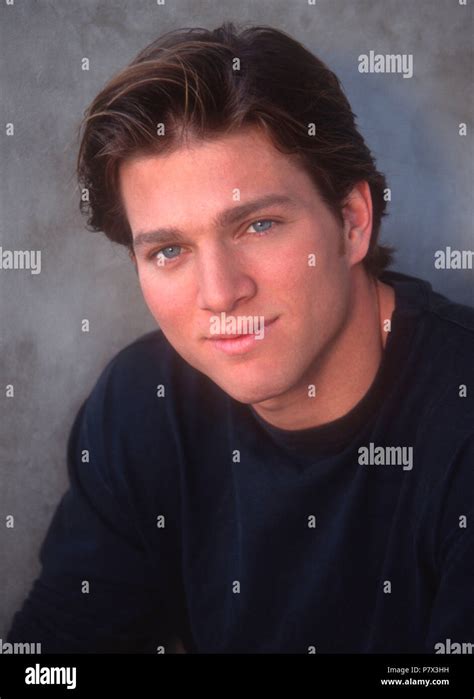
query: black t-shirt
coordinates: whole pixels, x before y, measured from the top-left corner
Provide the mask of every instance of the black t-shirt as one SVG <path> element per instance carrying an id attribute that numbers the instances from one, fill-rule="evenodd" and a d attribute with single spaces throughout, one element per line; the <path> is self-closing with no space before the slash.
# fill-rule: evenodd
<path id="1" fill-rule="evenodd" d="M 188 652 L 243 652 L 340 653 L 457 652 L 457 645 L 465 653 L 474 641 L 474 311 L 435 294 L 426 282 L 392 272 L 381 278 L 395 289 L 396 303 L 391 330 L 377 376 L 364 398 L 343 418 L 316 428 L 288 432 L 269 425 L 249 406 L 235 401 L 178 355 L 160 331 L 150 333 L 120 352 L 108 365 L 76 419 L 69 441 L 68 460 L 71 485 L 58 507 L 41 550 L 42 570 L 21 610 L 17 613 L 7 641 L 41 642 L 44 652 L 154 652 L 171 649 L 171 639 L 181 637 Z M 351 382 L 350 356 L 344 371 Z"/>

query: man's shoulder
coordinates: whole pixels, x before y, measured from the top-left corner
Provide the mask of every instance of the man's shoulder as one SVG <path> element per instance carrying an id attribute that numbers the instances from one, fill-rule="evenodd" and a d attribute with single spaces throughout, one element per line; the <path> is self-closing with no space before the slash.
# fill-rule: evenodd
<path id="1" fill-rule="evenodd" d="M 139 337 L 116 353 L 109 361 L 101 373 L 93 390 L 107 405 L 108 412 L 128 417 L 132 414 L 143 413 L 148 411 L 163 413 L 173 409 L 176 405 L 192 407 L 194 403 L 198 404 L 203 393 L 207 395 L 219 389 L 205 375 L 195 369 L 182 358 L 169 342 L 161 330 L 157 329 Z"/>
<path id="2" fill-rule="evenodd" d="M 191 372 L 195 371 L 187 364 L 170 344 L 161 330 L 157 329 L 140 336 L 111 356 L 103 372 L 113 382 L 123 384 L 132 383 L 131 387 L 142 381 L 148 381 L 154 377 L 170 376 L 177 372 Z"/>
<path id="3" fill-rule="evenodd" d="M 458 303 L 435 291 L 431 291 L 428 295 L 428 310 L 440 324 L 450 331 L 457 337 L 467 342 L 474 342 L 474 307 Z"/>
<path id="4" fill-rule="evenodd" d="M 441 361 L 444 365 L 444 370 L 452 373 L 453 378 L 459 377 L 461 383 L 468 383 L 472 386 L 474 379 L 474 308 L 454 301 L 435 291 L 431 291 L 428 297 L 427 313 L 429 314 L 429 324 L 432 330 L 431 335 L 431 341 L 432 345 L 431 356 L 435 357 L 438 349 Z"/>
<path id="5" fill-rule="evenodd" d="M 474 384 L 474 308 L 456 302 L 433 290 L 429 282 L 397 273 L 387 277 L 387 281 L 394 284 L 399 305 L 397 339 L 392 356 L 393 362 L 394 402 L 388 405 L 388 411 L 399 439 L 414 449 L 414 478 L 420 478 L 420 504 L 424 501 L 426 495 L 436 489 L 441 503 L 446 492 L 448 479 L 453 478 L 460 493 L 472 487 L 472 459 L 474 440 L 474 394 L 472 388 Z"/>
<path id="6" fill-rule="evenodd" d="M 470 431 L 473 425 L 474 407 L 472 388 L 474 381 L 474 309 L 466 305 L 460 304 L 433 290 L 429 282 L 399 273 L 389 273 L 385 279 L 396 287 L 398 334 L 397 356 L 401 345 L 407 358 L 406 370 L 398 366 L 396 380 L 402 393 L 405 406 L 411 406 L 418 416 L 417 424 L 421 425 L 425 419 L 433 431 L 435 422 L 443 425 L 443 433 L 452 432 L 457 434 L 459 429 Z"/>
<path id="7" fill-rule="evenodd" d="M 402 314 L 414 314 L 418 322 L 422 323 L 426 339 L 430 341 L 430 345 L 424 348 L 431 354 L 435 354 L 435 350 L 444 347 L 457 348 L 459 352 L 458 358 L 468 358 L 470 352 L 472 366 L 472 351 L 474 347 L 474 307 L 459 303 L 433 289 L 430 283 L 424 280 L 396 272 L 389 272 L 384 275 L 384 279 L 395 287 L 397 300 L 402 310 Z"/>
<path id="8" fill-rule="evenodd" d="M 408 378 L 411 388 L 404 396 L 414 395 L 417 405 L 417 423 L 427 447 L 431 444 L 434 450 L 450 449 L 454 452 L 465 439 L 472 439 L 474 423 L 474 396 L 473 392 L 474 378 L 474 308 L 454 301 L 433 289 L 429 283 L 421 280 L 414 280 L 419 290 L 418 307 L 421 313 L 416 318 L 416 324 L 420 328 L 415 342 L 417 359 Z"/>
<path id="9" fill-rule="evenodd" d="M 128 344 L 113 355 L 106 366 L 105 371 L 113 375 L 114 379 L 131 380 L 135 381 L 141 376 L 157 375 L 169 369 L 170 365 L 179 361 L 179 357 L 168 342 L 161 330 L 157 329 L 139 337 Z"/>

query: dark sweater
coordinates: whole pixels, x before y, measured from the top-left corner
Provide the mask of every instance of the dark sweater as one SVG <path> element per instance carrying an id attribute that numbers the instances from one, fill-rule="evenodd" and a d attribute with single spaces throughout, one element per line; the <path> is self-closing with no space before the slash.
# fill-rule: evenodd
<path id="1" fill-rule="evenodd" d="M 189 652 L 395 653 L 438 652 L 449 643 L 474 643 L 474 311 L 435 294 L 426 282 L 388 272 L 382 279 L 396 288 L 396 304 L 391 331 L 377 377 L 362 401 L 344 417 L 320 427 L 294 431 L 280 430 L 263 421 L 250 406 L 239 403 L 179 357 L 160 331 L 148 334 L 124 349 L 109 363 L 77 417 L 70 436 L 68 460 L 71 483 L 56 512 L 41 550 L 42 572 L 14 621 L 7 641 L 42 642 L 42 652 L 156 652 L 159 645 L 169 652 L 172 638 L 180 636 Z M 351 361 L 347 358 L 347 380 L 351 381 Z"/>

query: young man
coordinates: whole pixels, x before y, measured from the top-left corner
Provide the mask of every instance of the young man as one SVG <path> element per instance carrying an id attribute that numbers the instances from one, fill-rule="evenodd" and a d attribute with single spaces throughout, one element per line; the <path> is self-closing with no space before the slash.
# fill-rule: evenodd
<path id="1" fill-rule="evenodd" d="M 474 643 L 473 373 L 474 313 L 434 293 L 426 282 L 386 271 L 390 252 L 378 244 L 386 184 L 359 132 L 337 78 L 325 65 L 287 35 L 263 26 L 237 33 L 231 24 L 213 31 L 193 30 L 171 33 L 149 46 L 97 96 L 86 115 L 79 158 L 79 177 L 88 200 L 89 224 L 129 248 L 146 302 L 160 329 L 134 342 L 110 362 L 77 417 L 69 441 L 70 488 L 58 508 L 41 551 L 42 573 L 14 620 L 9 639 L 42 642 L 43 652 L 168 652 L 178 637 L 188 652 L 267 652 L 316 653 L 443 652 L 448 643 Z"/>

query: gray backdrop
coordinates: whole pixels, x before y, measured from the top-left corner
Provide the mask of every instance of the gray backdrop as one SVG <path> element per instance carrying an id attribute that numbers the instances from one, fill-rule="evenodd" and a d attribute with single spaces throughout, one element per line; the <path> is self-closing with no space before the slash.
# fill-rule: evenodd
<path id="1" fill-rule="evenodd" d="M 66 485 L 65 446 L 72 419 L 106 363 L 122 346 L 155 327 L 141 297 L 136 276 L 123 248 L 111 245 L 102 235 L 87 232 L 78 211 L 78 192 L 74 177 L 77 127 L 84 109 L 109 77 L 159 34 L 181 26 L 215 27 L 226 19 L 241 23 L 266 23 L 286 30 L 320 56 L 339 75 L 360 125 L 392 190 L 391 215 L 384 220 L 383 240 L 399 248 L 395 268 L 427 279 L 440 291 L 461 302 L 473 303 L 472 270 L 435 270 L 433 262 L 434 251 L 450 246 L 456 249 L 473 249 L 471 188 L 472 180 L 471 135 L 460 136 L 459 123 L 470 121 L 470 81 L 472 74 L 471 9 L 454 0 L 316 0 L 313 6 L 306 0 L 168 0 L 161 6 L 154 0 L 15 0 L 0 0 L 2 61 L 1 114 L 0 246 L 6 249 L 42 250 L 42 272 L 36 276 L 25 270 L 0 270 L 0 637 L 4 637 L 13 615 L 39 570 L 37 554 L 54 509 Z M 414 75 L 360 74 L 357 56 L 370 52 L 414 54 Z M 90 319 L 90 333 L 81 332 L 81 319 Z M 5 385 L 14 384 L 14 397 L 6 398 Z M 14 123 L 14 135 L 7 135 L 3 124 Z M 81 70 L 82 58 L 89 57 L 90 71 Z M 6 527 L 7 515 L 14 515 L 14 528 Z"/>

